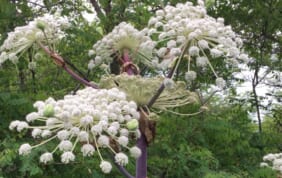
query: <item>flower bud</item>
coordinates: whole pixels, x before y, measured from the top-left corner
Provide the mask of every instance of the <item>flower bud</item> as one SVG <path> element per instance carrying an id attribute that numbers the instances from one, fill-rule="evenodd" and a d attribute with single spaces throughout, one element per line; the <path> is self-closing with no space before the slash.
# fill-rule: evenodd
<path id="1" fill-rule="evenodd" d="M 44 31 L 45 27 L 45 24 L 42 22 L 37 22 L 36 27 L 41 30 Z"/>
<path id="2" fill-rule="evenodd" d="M 137 119 L 133 119 L 129 121 L 129 123 L 128 121 L 126 125 L 129 130 L 133 130 L 137 128 L 138 128 L 139 124 Z"/>
<path id="3" fill-rule="evenodd" d="M 55 111 L 54 113 L 54 107 L 51 105 L 46 105 L 43 112 L 43 116 L 47 117 L 51 117 L 54 116 Z"/>

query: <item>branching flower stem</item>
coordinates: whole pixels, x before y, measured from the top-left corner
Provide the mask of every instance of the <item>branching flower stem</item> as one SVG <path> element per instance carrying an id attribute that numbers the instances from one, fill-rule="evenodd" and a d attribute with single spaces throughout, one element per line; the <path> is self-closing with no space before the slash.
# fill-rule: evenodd
<path id="1" fill-rule="evenodd" d="M 38 42 L 39 46 L 54 60 L 55 64 L 61 67 L 74 78 L 74 79 L 87 86 L 97 89 L 99 88 L 98 86 L 84 79 L 77 74 L 67 66 L 63 58 L 59 55 L 43 45 L 42 43 Z"/>
<path id="2" fill-rule="evenodd" d="M 189 45 L 187 45 L 189 44 L 185 45 L 183 50 L 181 54 L 176 60 L 172 68 L 169 72 L 167 76 L 167 78 L 173 78 L 174 75 L 180 63 L 183 58 L 186 51 Z M 154 96 L 151 98 L 147 105 L 148 108 L 152 107 L 153 105 L 159 97 L 163 91 L 165 87 L 163 83 L 161 85 Z"/>

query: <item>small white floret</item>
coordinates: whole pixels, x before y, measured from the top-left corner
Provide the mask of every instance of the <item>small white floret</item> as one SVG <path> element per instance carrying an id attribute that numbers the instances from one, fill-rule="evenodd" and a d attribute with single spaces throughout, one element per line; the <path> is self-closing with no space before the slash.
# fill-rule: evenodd
<path id="1" fill-rule="evenodd" d="M 126 154 L 119 152 L 121 153 L 117 153 L 115 156 L 115 159 L 116 163 L 122 166 L 124 166 L 128 164 L 128 159 L 127 155 L 124 155 Z"/>
<path id="2" fill-rule="evenodd" d="M 110 162 L 106 161 L 102 161 L 100 164 L 100 167 L 102 171 L 103 172 L 107 174 L 111 172 L 112 166 Z"/>
<path id="3" fill-rule="evenodd" d="M 32 148 L 27 142 L 26 144 L 22 144 L 19 149 L 19 155 L 26 155 L 30 154 Z"/>
<path id="4" fill-rule="evenodd" d="M 69 152 L 64 152 L 61 156 L 61 162 L 67 164 L 70 162 L 75 160 L 75 156 L 72 152 L 68 151 Z"/>
<path id="5" fill-rule="evenodd" d="M 43 154 L 40 156 L 40 162 L 44 163 L 45 164 L 53 160 L 53 156 L 52 153 L 47 152 Z"/>

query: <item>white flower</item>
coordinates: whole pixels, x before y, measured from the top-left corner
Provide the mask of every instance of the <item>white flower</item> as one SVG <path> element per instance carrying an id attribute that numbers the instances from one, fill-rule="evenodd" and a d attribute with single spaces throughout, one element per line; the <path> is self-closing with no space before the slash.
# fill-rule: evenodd
<path id="1" fill-rule="evenodd" d="M 120 152 L 121 153 L 117 153 L 115 156 L 115 159 L 116 163 L 122 166 L 126 166 L 124 165 L 128 164 L 128 158 L 125 154 Z"/>
<path id="2" fill-rule="evenodd" d="M 88 64 L 88 69 L 91 70 L 95 67 L 95 65 L 94 60 L 90 60 Z"/>
<path id="3" fill-rule="evenodd" d="M 33 107 L 38 109 L 39 110 L 44 108 L 45 107 L 45 103 L 42 101 L 36 101 L 33 105 Z"/>
<path id="4" fill-rule="evenodd" d="M 100 167 L 102 171 L 103 172 L 107 174 L 111 172 L 112 166 L 110 162 L 106 161 L 102 161 L 100 164 Z"/>
<path id="5" fill-rule="evenodd" d="M 208 58 L 203 56 L 200 56 L 196 58 L 196 65 L 200 67 L 205 67 L 208 63 Z"/>
<path id="6" fill-rule="evenodd" d="M 70 133 L 75 136 L 77 136 L 79 134 L 80 130 L 78 127 L 73 127 L 70 129 Z"/>
<path id="7" fill-rule="evenodd" d="M 154 25 L 159 21 L 155 18 L 153 17 L 151 18 L 150 19 L 148 23 L 149 26 Z"/>
<path id="8" fill-rule="evenodd" d="M 64 152 L 61 156 L 61 161 L 64 163 L 69 163 L 75 159 L 74 150 L 78 150 L 78 146 L 83 156 L 90 156 L 95 153 L 95 149 L 108 148 L 110 147 L 110 139 L 120 144 L 121 151 L 124 146 L 127 149 L 131 137 L 128 137 L 129 133 L 127 129 L 128 123 L 133 132 L 138 128 L 138 119 L 140 116 L 137 104 L 133 101 L 127 101 L 125 93 L 122 92 L 115 88 L 109 90 L 103 89 L 98 90 L 88 87 L 82 90 L 79 90 L 74 94 L 65 95 L 63 99 L 57 101 L 51 97 L 46 100 L 37 102 L 34 105 L 38 110 L 28 116 L 29 120 L 33 120 L 33 116 L 40 116 L 39 122 L 37 122 L 35 126 L 28 126 L 27 122 L 17 121 L 10 122 L 10 129 L 16 129 L 21 130 L 25 128 L 33 129 L 31 134 L 33 138 L 39 138 L 43 139 L 52 135 L 54 136 L 50 138 L 39 142 L 38 145 L 32 146 L 35 148 L 44 144 L 57 138 L 61 141 L 57 146 L 58 150 Z M 52 152 L 48 152 L 41 155 L 39 161 L 45 164 L 53 160 Z M 29 154 L 32 147 L 28 145 L 22 145 L 18 152 L 22 155 Z M 45 115 L 52 115 L 52 117 L 43 117 L 43 111 L 47 108 L 52 108 L 52 112 L 45 113 Z M 122 156 L 118 160 L 121 164 L 125 164 L 129 161 Z M 76 143 L 80 142 L 84 143 L 83 145 L 71 143 L 74 139 Z M 105 166 L 105 172 L 107 166 Z"/>
<path id="9" fill-rule="evenodd" d="M 93 117 L 89 115 L 86 115 L 80 119 L 80 124 L 85 127 L 91 124 L 92 122 L 93 124 Z"/>
<path id="10" fill-rule="evenodd" d="M 90 144 L 84 144 L 81 149 L 81 151 L 83 154 L 83 156 L 92 156 L 93 155 L 95 151 L 94 147 Z"/>
<path id="11" fill-rule="evenodd" d="M 197 75 L 195 71 L 189 71 L 185 73 L 185 79 L 189 82 L 190 82 L 196 79 Z"/>
<path id="12" fill-rule="evenodd" d="M 216 58 L 222 56 L 223 52 L 215 48 L 214 48 L 210 50 L 210 53 L 213 58 Z"/>
<path id="13" fill-rule="evenodd" d="M 120 136 L 117 141 L 118 141 L 119 144 L 123 146 L 127 146 L 128 142 L 128 137 L 124 136 Z"/>
<path id="14" fill-rule="evenodd" d="M 81 142 L 84 142 L 88 141 L 89 137 L 89 136 L 88 132 L 84 131 L 80 131 L 79 135 L 78 136 L 78 137 Z"/>
<path id="15" fill-rule="evenodd" d="M 37 128 L 36 128 L 34 129 L 33 129 L 32 133 L 32 137 L 35 138 L 37 138 L 41 136 L 42 130 Z"/>
<path id="16" fill-rule="evenodd" d="M 247 63 L 251 60 L 250 59 L 248 55 L 247 54 L 243 54 L 243 53 L 239 55 L 238 58 L 243 61 Z"/>
<path id="17" fill-rule="evenodd" d="M 47 152 L 43 154 L 40 156 L 40 162 L 44 163 L 45 164 L 53 160 L 53 156 L 52 153 Z"/>
<path id="18" fill-rule="evenodd" d="M 164 16 L 165 14 L 163 10 L 157 10 L 156 13 L 157 16 Z"/>
<path id="19" fill-rule="evenodd" d="M 26 155 L 30 154 L 32 148 L 29 144 L 25 143 L 27 144 L 22 144 L 19 149 L 19 155 Z"/>
<path id="20" fill-rule="evenodd" d="M 123 128 L 121 130 L 120 128 L 120 132 L 119 130 L 121 136 L 126 136 L 127 137 L 129 133 L 129 131 L 127 129 Z"/>
<path id="21" fill-rule="evenodd" d="M 101 147 L 105 147 L 109 146 L 109 138 L 108 137 L 104 135 L 100 135 L 100 136 L 97 141 L 99 145 L 103 146 Z"/>
<path id="22" fill-rule="evenodd" d="M 68 151 L 72 150 L 73 145 L 72 142 L 71 142 L 68 140 L 62 140 L 58 146 L 61 151 Z"/>
<path id="23" fill-rule="evenodd" d="M 45 43 L 47 38 L 50 45 L 54 44 L 60 41 L 66 34 L 61 30 L 68 27 L 69 23 L 66 18 L 54 15 L 46 14 L 44 16 L 38 17 L 32 21 L 30 21 L 27 25 L 15 28 L 14 31 L 9 33 L 7 38 L 4 42 L 0 48 L 1 51 L 5 51 L 5 55 L 1 55 L 1 62 L 5 62 L 8 59 L 15 64 L 18 63 L 18 56 L 20 55 L 35 44 L 36 46 L 36 42 L 41 42 Z M 34 69 L 35 65 L 30 63 L 32 66 L 28 66 Z M 44 35 L 43 33 L 42 29 L 44 31 Z"/>
<path id="24" fill-rule="evenodd" d="M 112 126 L 110 126 L 107 130 L 108 133 L 113 136 L 117 134 L 118 131 L 116 127 Z"/>
<path id="25" fill-rule="evenodd" d="M 89 50 L 88 52 L 88 56 L 91 56 L 95 54 L 95 51 L 93 50 Z"/>
<path id="26" fill-rule="evenodd" d="M 157 53 L 158 56 L 162 58 L 163 57 L 166 55 L 167 49 L 168 48 L 163 47 L 159 49 Z"/>
<path id="27" fill-rule="evenodd" d="M 28 128 L 29 126 L 26 122 L 22 121 L 20 121 L 17 126 L 17 131 L 20 132 L 24 129 Z"/>
<path id="28" fill-rule="evenodd" d="M 43 138 L 45 138 L 51 136 L 52 132 L 49 130 L 43 130 L 41 136 Z"/>
<path id="29" fill-rule="evenodd" d="M 191 46 L 189 49 L 189 55 L 194 56 L 198 56 L 199 55 L 199 51 L 200 51 L 198 47 L 196 46 Z"/>
<path id="30" fill-rule="evenodd" d="M 275 159 L 273 162 L 273 167 L 277 169 L 278 168 L 279 170 L 280 166 L 282 166 L 282 159 Z"/>
<path id="31" fill-rule="evenodd" d="M 72 116 L 76 117 L 80 116 L 82 112 L 81 111 L 79 108 L 74 108 L 71 113 Z"/>
<path id="32" fill-rule="evenodd" d="M 167 42 L 167 48 L 172 48 L 176 47 L 176 41 L 175 40 L 171 40 Z"/>
<path id="33" fill-rule="evenodd" d="M 95 135 L 101 134 L 102 130 L 103 130 L 102 126 L 98 124 L 99 125 L 95 125 L 91 127 L 91 132 Z"/>
<path id="34" fill-rule="evenodd" d="M 216 79 L 216 85 L 220 88 L 224 88 L 226 85 L 226 81 L 222 78 L 220 77 Z"/>
<path id="35" fill-rule="evenodd" d="M 271 153 L 266 155 L 263 157 L 264 162 L 265 161 L 272 161 L 277 158 L 276 157 L 274 154 Z"/>
<path id="36" fill-rule="evenodd" d="M 52 126 L 59 122 L 59 120 L 55 118 L 48 118 L 46 121 L 46 126 Z"/>
<path id="37" fill-rule="evenodd" d="M 14 129 L 19 125 L 20 121 L 18 120 L 14 120 L 16 121 L 12 121 L 9 126 L 9 129 L 12 130 Z"/>
<path id="38" fill-rule="evenodd" d="M 142 153 L 140 149 L 138 147 L 134 146 L 135 147 L 130 148 L 130 150 L 129 150 L 132 157 L 137 158 L 139 158 L 140 157 Z"/>
<path id="39" fill-rule="evenodd" d="M 198 43 L 199 47 L 203 49 L 208 49 L 209 47 L 208 42 L 205 40 L 199 40 Z"/>
<path id="40" fill-rule="evenodd" d="M 68 151 L 69 152 L 64 152 L 61 156 L 61 162 L 67 164 L 70 162 L 75 160 L 75 156 L 72 152 Z"/>
<path id="41" fill-rule="evenodd" d="M 39 118 L 41 116 L 36 112 L 31 112 L 33 113 L 28 113 L 30 114 L 26 115 L 26 120 L 27 122 L 31 122 Z"/>
<path id="42" fill-rule="evenodd" d="M 130 24 L 122 22 L 114 28 L 110 33 L 103 37 L 103 39 L 98 41 L 94 44 L 92 49 L 96 55 L 94 62 L 96 65 L 105 64 L 107 65 L 115 59 L 112 54 L 117 54 L 125 49 L 129 49 L 130 55 L 133 51 L 135 55 L 139 52 L 144 55 L 138 55 L 132 59 L 134 63 L 141 63 L 145 65 L 152 65 L 148 57 L 152 55 L 155 44 L 148 35 L 149 30 L 145 29 L 142 31 L 137 30 Z M 152 25 L 160 26 L 163 24 L 156 19 L 149 20 Z M 91 61 L 89 64 L 89 68 L 92 68 L 93 64 Z"/>
<path id="43" fill-rule="evenodd" d="M 62 130 L 58 132 L 57 135 L 58 139 L 63 140 L 64 140 L 68 139 L 69 135 L 69 132 L 66 130 Z"/>
<path id="44" fill-rule="evenodd" d="M 239 49 L 235 47 L 231 47 L 230 49 L 229 47 L 229 56 L 234 57 L 235 57 L 235 58 L 239 56 L 240 52 L 240 50 Z"/>

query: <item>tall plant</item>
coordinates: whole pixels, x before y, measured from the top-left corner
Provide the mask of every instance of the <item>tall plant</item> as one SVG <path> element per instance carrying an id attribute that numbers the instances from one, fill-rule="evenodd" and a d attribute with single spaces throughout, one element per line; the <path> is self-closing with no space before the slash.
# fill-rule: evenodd
<path id="1" fill-rule="evenodd" d="M 26 129 L 32 129 L 31 136 L 36 140 L 43 140 L 32 144 L 26 143 L 20 146 L 19 155 L 27 155 L 33 150 L 50 142 L 57 143 L 54 148 L 43 153 L 38 160 L 43 163 L 48 163 L 54 160 L 54 155 L 60 153 L 61 162 L 67 164 L 75 160 L 75 155 L 79 147 L 84 157 L 92 157 L 96 152 L 100 159 L 100 167 L 103 173 L 111 173 L 112 163 L 104 158 L 104 149 L 108 149 L 113 158 L 113 162 L 126 177 L 134 177 L 124 168 L 129 162 L 128 153 L 136 159 L 136 178 L 144 178 L 147 174 L 147 146 L 154 139 L 156 123 L 155 119 L 160 112 L 169 112 L 179 115 L 196 115 L 208 109 L 204 102 L 196 113 L 179 113 L 175 108 L 190 104 L 197 103 L 199 99 L 197 94 L 186 89 L 195 79 L 207 74 L 211 81 L 204 81 L 208 84 L 216 84 L 219 90 L 226 87 L 226 82 L 220 73 L 231 73 L 240 61 L 248 61 L 248 56 L 240 52 L 242 41 L 232 30 L 231 26 L 225 26 L 223 18 L 213 18 L 207 14 L 204 2 L 199 0 L 197 6 L 190 2 L 183 4 L 178 4 L 174 7 L 169 5 L 157 11 L 154 17 L 149 20 L 148 27 L 142 30 L 138 30 L 128 23 L 122 22 L 100 40 L 93 45 L 93 49 L 89 50 L 89 56 L 93 58 L 87 66 L 91 71 L 101 67 L 105 73 L 100 82 L 96 84 L 76 73 L 59 53 L 55 47 L 66 34 L 63 29 L 70 27 L 69 21 L 58 14 L 54 15 L 47 14 L 32 21 L 28 25 L 16 28 L 14 32 L 9 33 L 8 37 L 1 47 L 0 64 L 8 60 L 15 64 L 26 55 L 34 55 L 27 52 L 31 49 L 37 51 L 42 50 L 53 60 L 55 64 L 61 67 L 75 79 L 87 87 L 69 95 L 65 95 L 63 99 L 56 100 L 51 97 L 43 101 L 38 101 L 33 104 L 37 111 L 28 114 L 25 121 L 18 120 L 11 122 L 10 129 L 20 132 Z M 28 68 L 36 68 L 36 61 L 29 61 Z"/>

